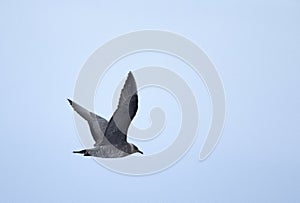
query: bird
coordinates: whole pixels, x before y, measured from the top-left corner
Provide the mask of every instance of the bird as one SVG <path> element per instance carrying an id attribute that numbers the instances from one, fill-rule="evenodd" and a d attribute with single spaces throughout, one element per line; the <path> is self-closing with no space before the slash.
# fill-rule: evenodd
<path id="1" fill-rule="evenodd" d="M 85 149 L 78 151 L 73 151 L 73 153 L 77 153 L 82 154 L 85 156 L 90 156 L 104 158 L 118 158 L 125 157 L 134 153 L 138 153 L 143 154 L 143 152 L 138 149 L 138 147 L 131 143 L 127 143 L 127 135 L 128 129 L 132 121 L 135 116 L 138 109 L 138 103 L 137 86 L 133 75 L 131 71 L 128 74 L 127 78 L 121 92 L 117 108 L 114 112 L 112 116 L 109 121 L 102 117 L 86 109 L 75 102 L 69 99 L 67 99 L 69 103 L 72 107 L 74 111 L 78 113 L 81 117 L 87 121 L 89 126 L 90 131 L 95 143 L 93 148 Z"/>

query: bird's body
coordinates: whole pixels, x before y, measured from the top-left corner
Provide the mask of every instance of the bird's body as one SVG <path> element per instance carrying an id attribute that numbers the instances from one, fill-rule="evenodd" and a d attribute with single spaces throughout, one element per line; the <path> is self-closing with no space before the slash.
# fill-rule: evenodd
<path id="1" fill-rule="evenodd" d="M 128 128 L 137 111 L 138 107 L 138 100 L 136 84 L 133 76 L 131 72 L 129 72 L 127 79 L 121 92 L 118 107 L 109 121 L 87 110 L 69 99 L 68 100 L 70 104 L 77 113 L 88 122 L 92 136 L 95 141 L 94 148 L 81 150 L 79 151 L 74 151 L 74 153 L 80 153 L 86 156 L 91 156 L 105 158 L 117 158 L 124 157 L 137 152 L 143 154 L 135 145 L 127 142 L 127 134 Z"/>
<path id="2" fill-rule="evenodd" d="M 127 156 L 131 154 L 130 151 L 131 153 L 132 146 L 128 143 L 125 145 L 120 145 L 119 148 L 115 146 L 111 145 L 105 145 L 97 146 L 93 148 L 89 149 L 85 149 L 80 151 L 74 151 L 74 153 L 80 153 L 84 155 L 85 156 L 91 156 L 105 158 L 118 158 Z"/>

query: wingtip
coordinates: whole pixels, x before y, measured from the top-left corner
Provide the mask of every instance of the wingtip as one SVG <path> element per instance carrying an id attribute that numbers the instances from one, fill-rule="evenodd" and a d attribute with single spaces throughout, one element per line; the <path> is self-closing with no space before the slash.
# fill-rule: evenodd
<path id="1" fill-rule="evenodd" d="M 133 74 L 130 70 L 129 73 L 128 73 L 126 81 L 129 81 L 127 80 L 131 81 L 135 81 L 135 79 Z"/>
<path id="2" fill-rule="evenodd" d="M 132 72 L 130 71 L 129 70 L 128 76 L 133 76 Z"/>
<path id="3" fill-rule="evenodd" d="M 72 102 L 73 104 L 72 100 L 68 99 L 67 100 L 72 107 Z"/>

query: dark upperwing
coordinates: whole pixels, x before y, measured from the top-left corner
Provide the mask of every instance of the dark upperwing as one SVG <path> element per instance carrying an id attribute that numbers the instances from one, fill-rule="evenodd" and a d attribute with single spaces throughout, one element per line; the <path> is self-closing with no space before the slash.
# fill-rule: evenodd
<path id="1" fill-rule="evenodd" d="M 117 145 L 121 143 L 127 142 L 127 132 L 130 124 L 136 114 L 138 107 L 138 101 L 137 88 L 136 83 L 134 77 L 131 72 L 129 72 L 121 93 L 119 100 L 118 106 L 112 117 L 108 123 L 106 130 L 104 135 L 109 142 L 113 145 Z"/>

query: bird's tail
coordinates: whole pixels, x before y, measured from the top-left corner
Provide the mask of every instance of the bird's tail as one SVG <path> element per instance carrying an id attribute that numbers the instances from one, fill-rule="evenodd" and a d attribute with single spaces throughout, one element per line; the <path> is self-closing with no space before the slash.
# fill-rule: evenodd
<path id="1" fill-rule="evenodd" d="M 77 151 L 73 151 L 73 153 L 79 153 L 84 155 L 85 156 L 91 156 L 88 152 L 88 151 L 84 149 L 85 150 Z"/>

